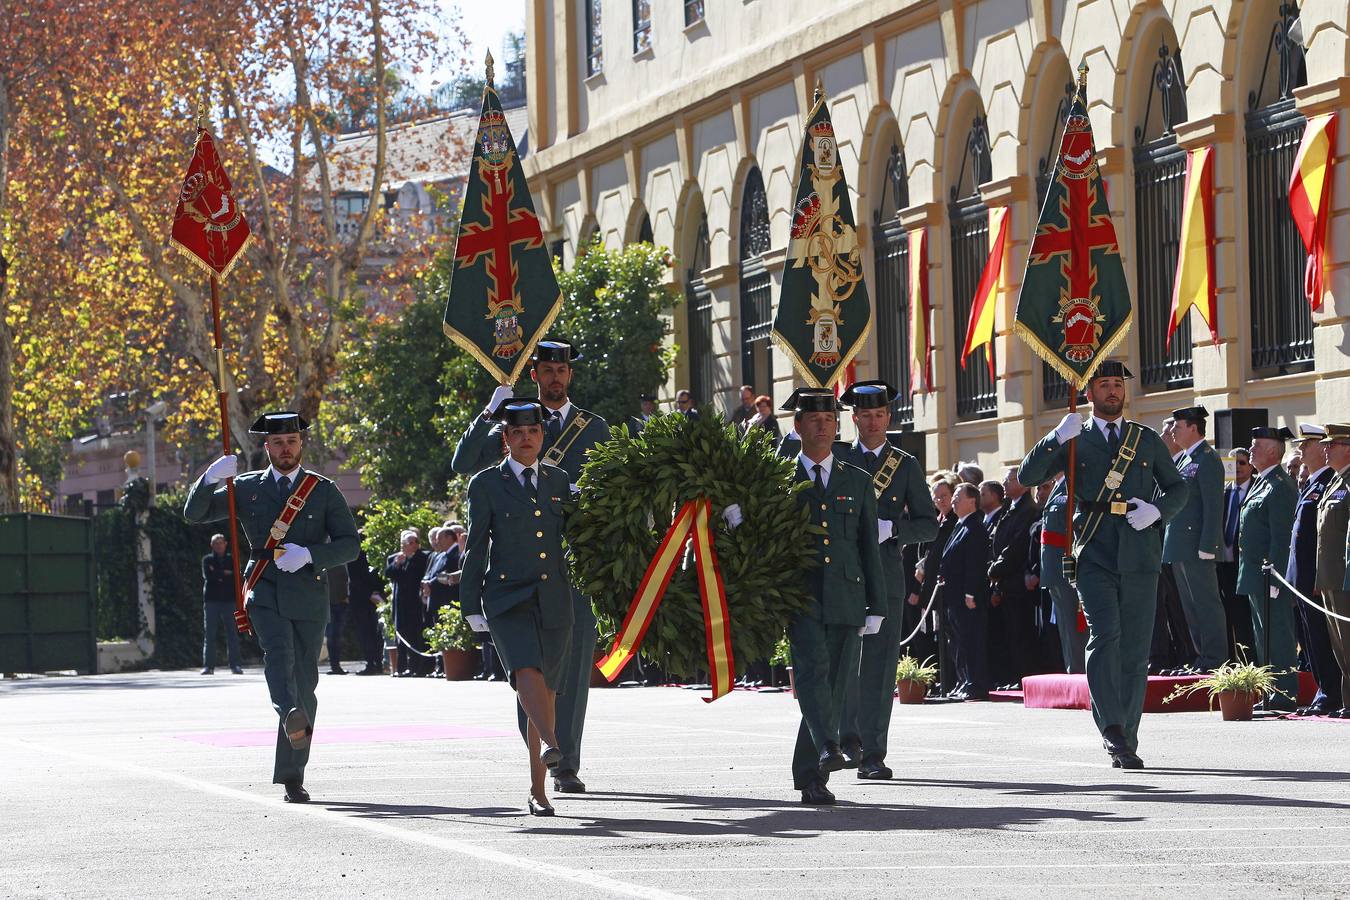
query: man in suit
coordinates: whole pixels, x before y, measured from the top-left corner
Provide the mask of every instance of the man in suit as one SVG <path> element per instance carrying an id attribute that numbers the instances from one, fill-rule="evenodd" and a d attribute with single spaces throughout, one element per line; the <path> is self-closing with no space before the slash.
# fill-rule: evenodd
<path id="1" fill-rule="evenodd" d="M 651 420 L 659 416 L 656 394 L 643 393 L 639 395 L 640 405 L 640 414 L 629 419 L 627 425 L 630 436 L 636 437 Z"/>
<path id="2" fill-rule="evenodd" d="M 344 675 L 348 672 L 341 665 L 341 648 L 343 627 L 346 621 L 350 601 L 348 576 L 346 566 L 334 566 L 327 574 L 329 598 L 329 618 L 325 632 L 329 666 L 328 675 Z"/>
<path id="3" fill-rule="evenodd" d="M 265 566 L 246 600 L 246 609 L 264 655 L 264 672 L 274 710 L 278 716 L 278 732 L 274 758 L 274 783 L 284 785 L 287 802 L 309 802 L 303 782 L 317 706 L 318 659 L 329 612 L 326 571 L 356 558 L 360 546 L 353 516 L 336 484 L 301 466 L 305 420 L 293 411 L 262 415 L 249 432 L 266 436 L 264 445 L 270 464 L 266 469 L 239 476 L 235 482 L 238 517 L 251 549 L 246 578 L 256 567 Z M 183 513 L 189 523 L 219 521 L 229 516 L 224 480 L 236 476 L 237 458 L 229 454 L 216 460 L 190 488 Z M 305 489 L 310 491 L 288 525 L 282 522 L 283 510 L 293 509 Z M 276 540 L 273 548 L 266 547 L 270 537 Z"/>
<path id="4" fill-rule="evenodd" d="M 692 419 L 697 419 L 699 415 L 695 400 L 690 390 L 682 389 L 676 393 L 676 408 L 674 413 L 678 415 L 683 415 Z"/>
<path id="5" fill-rule="evenodd" d="M 753 385 L 741 385 L 739 392 L 739 404 L 730 416 L 730 423 L 737 426 L 738 430 L 742 430 L 746 422 L 756 415 L 757 409 L 755 401 L 756 397 Z"/>
<path id="6" fill-rule="evenodd" d="M 836 454 L 836 458 L 864 470 L 871 479 L 877 507 L 880 554 L 887 589 L 881 629 L 862 639 L 860 667 L 849 669 L 842 716 L 842 750 L 861 779 L 888 779 L 894 776 L 885 761 L 904 618 L 906 580 L 903 565 L 904 547 L 933 539 L 937 532 L 937 514 L 917 459 L 890 443 L 887 437 L 891 406 L 899 392 L 883 381 L 865 381 L 853 383 L 839 399 L 850 408 L 859 438 Z"/>
<path id="7" fill-rule="evenodd" d="M 423 655 L 428 650 L 424 634 L 426 614 L 426 606 L 422 596 L 422 580 L 429 562 L 429 553 L 420 546 L 420 537 L 416 529 L 407 529 L 400 534 L 400 551 L 387 556 L 384 575 L 392 586 L 393 620 L 398 650 L 398 671 L 393 674 L 397 677 L 428 675 L 432 670 L 431 660 Z"/>
<path id="8" fill-rule="evenodd" d="M 829 774 L 848 765 L 840 747 L 840 721 L 849 668 L 859 666 L 859 637 L 879 633 L 887 604 L 879 541 L 877 503 L 871 475 L 835 457 L 832 444 L 838 425 L 838 406 L 832 391 L 804 388 L 794 391 L 784 408 L 792 410 L 802 449 L 797 459 L 796 478 L 807 486 L 796 494 L 799 503 L 809 511 L 810 523 L 818 528 L 813 551 L 819 564 L 807 577 L 814 604 L 789 623 L 788 630 L 798 703 L 802 714 L 792 764 L 793 780 L 804 804 L 831 805 L 836 799 L 826 786 Z"/>
<path id="9" fill-rule="evenodd" d="M 1344 617 L 1350 617 L 1350 568 L 1345 564 L 1350 556 L 1350 424 L 1328 424 L 1323 442 L 1329 466 L 1336 472 L 1319 501 L 1315 585 L 1324 608 Z M 1350 640 L 1350 624 L 1335 617 L 1326 617 L 1333 652 L 1341 673 L 1340 682 L 1341 708 L 1327 713 L 1338 718 L 1350 718 Z"/>
<path id="10" fill-rule="evenodd" d="M 1019 483 L 1016 466 L 1008 468 L 1001 486 L 1008 503 L 1006 511 L 998 520 L 991 534 L 989 576 L 991 613 L 997 611 L 990 634 L 991 646 L 1001 647 L 1001 653 L 991 654 L 992 677 L 1007 690 L 1019 690 L 1021 679 L 1035 668 L 1036 648 L 1036 593 L 1027 589 L 1026 580 L 1030 531 L 1041 515 L 1031 490 Z"/>
<path id="11" fill-rule="evenodd" d="M 1252 654 L 1258 663 L 1277 669 L 1276 684 L 1287 696 L 1271 695 L 1258 707 L 1265 710 L 1294 711 L 1298 684 L 1292 595 L 1272 579 L 1268 581 L 1272 588 L 1280 588 L 1276 597 L 1269 596 L 1263 565 L 1269 561 L 1279 573 L 1286 571 L 1298 492 L 1296 483 L 1282 463 L 1286 442 L 1294 437 L 1288 428 L 1259 427 L 1252 429 L 1250 457 L 1257 474 L 1240 512 L 1237 590 L 1249 597 L 1255 637 Z"/>
<path id="12" fill-rule="evenodd" d="M 963 481 L 954 488 L 953 508 L 956 524 L 939 557 L 936 590 L 941 592 L 945 619 L 950 629 L 956 686 L 950 697 L 963 700 L 982 700 L 988 697 L 987 624 L 989 535 L 983 523 L 979 488 Z"/>
<path id="13" fill-rule="evenodd" d="M 1004 487 L 1002 483 L 991 479 L 979 483 L 980 508 L 983 516 L 983 524 L 991 539 L 998 524 L 1006 512 Z"/>
<path id="14" fill-rule="evenodd" d="M 568 397 L 576 363 L 583 361 L 581 355 L 566 341 L 540 341 L 532 358 L 531 377 L 538 386 L 538 397 L 546 412 L 541 460 L 567 472 L 573 494 L 588 452 L 597 444 L 610 438 L 604 418 L 574 405 Z M 589 599 L 573 586 L 572 595 L 574 610 L 571 644 L 561 693 L 557 703 L 557 729 L 563 761 L 553 772 L 555 790 L 566 793 L 582 793 L 586 789 L 578 774 L 581 767 L 581 748 L 591 672 L 597 640 L 596 619 Z M 471 423 L 455 450 L 451 466 L 457 473 L 470 475 L 501 462 L 503 431 L 490 417 L 513 392 L 505 385 L 494 392 L 487 411 Z"/>
<path id="15" fill-rule="evenodd" d="M 384 582 L 370 566 L 365 550 L 361 549 L 355 558 L 347 564 L 350 603 L 348 611 L 365 660 L 365 667 L 355 674 L 370 676 L 383 674 L 384 637 L 378 621 L 377 608 L 383 601 Z"/>
<path id="16" fill-rule="evenodd" d="M 1114 766 L 1128 769 L 1144 768 L 1136 748 L 1147 683 L 1148 657 L 1157 600 L 1157 582 L 1161 566 L 1161 536 L 1154 526 L 1173 517 L 1186 502 L 1187 490 L 1162 439 L 1151 429 L 1122 417 L 1129 371 L 1119 361 L 1107 360 L 1101 363 L 1086 387 L 1093 415 L 1085 422 L 1072 412 L 1025 457 L 1018 476 L 1025 484 L 1035 484 L 1053 472 L 1068 469 L 1068 441 L 1076 441 L 1074 544 L 1076 560 L 1076 587 L 1090 627 L 1086 653 L 1086 667 L 1095 721 Z"/>
<path id="17" fill-rule="evenodd" d="M 1232 450 L 1235 473 L 1234 481 L 1225 487 L 1224 504 L 1224 544 L 1223 553 L 1217 567 L 1217 574 L 1227 622 L 1228 659 L 1238 659 L 1237 646 L 1252 648 L 1254 640 L 1249 600 L 1237 590 L 1237 551 L 1240 527 L 1240 510 L 1253 484 L 1253 471 L 1248 450 L 1244 447 Z"/>
<path id="18" fill-rule="evenodd" d="M 1179 449 L 1178 470 L 1188 488 L 1186 504 L 1166 526 L 1162 562 L 1171 565 L 1186 622 L 1196 655 L 1187 669 L 1207 674 L 1227 660 L 1226 623 L 1218 584 L 1216 563 L 1222 544 L 1224 470 L 1222 461 L 1205 439 L 1208 410 L 1202 406 L 1173 410 L 1173 437 Z"/>
<path id="19" fill-rule="evenodd" d="M 216 634 L 223 627 L 226 637 L 229 664 L 233 674 L 242 674 L 239 638 L 233 616 L 235 609 L 234 561 L 228 550 L 226 538 L 222 533 L 211 536 L 211 552 L 202 558 L 204 631 L 202 676 L 214 674 Z"/>
<path id="20" fill-rule="evenodd" d="M 1301 457 L 1308 472 L 1308 479 L 1300 491 L 1295 510 L 1294 527 L 1290 542 L 1289 560 L 1285 578 L 1303 595 L 1311 599 L 1319 599 L 1317 584 L 1318 516 L 1321 499 L 1338 472 L 1328 463 L 1327 446 L 1321 443 L 1328 431 L 1319 425 L 1304 422 L 1299 427 Z M 1341 673 L 1332 644 L 1327 616 L 1295 597 L 1296 622 L 1300 625 L 1299 642 L 1308 656 L 1309 667 L 1317 683 L 1317 691 L 1310 703 L 1298 711 L 1302 715 L 1327 715 L 1342 708 Z"/>

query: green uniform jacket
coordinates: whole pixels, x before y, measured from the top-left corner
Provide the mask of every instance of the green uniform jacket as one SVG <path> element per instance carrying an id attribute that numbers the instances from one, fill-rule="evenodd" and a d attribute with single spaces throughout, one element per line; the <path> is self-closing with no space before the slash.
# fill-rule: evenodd
<path id="1" fill-rule="evenodd" d="M 480 415 L 473 420 L 456 447 L 451 463 L 453 471 L 465 475 L 473 475 L 485 469 L 496 466 L 504 457 L 502 426 L 487 419 Z M 570 484 L 576 484 L 587 453 L 596 444 L 611 438 L 606 421 L 595 414 L 573 405 L 566 420 L 561 424 L 564 435 L 577 415 L 585 415 L 588 420 L 581 432 L 570 444 L 558 466 L 568 474 Z M 540 459 L 542 463 L 552 442 L 546 430 Z"/>
<path id="2" fill-rule="evenodd" d="M 478 472 L 470 482 L 468 492 L 469 528 L 461 579 L 460 596 L 464 614 L 484 614 L 488 619 L 534 597 L 538 597 L 543 628 L 558 628 L 572 625 L 573 609 L 562 540 L 565 520 L 563 504 L 570 495 L 568 475 L 564 470 L 541 463 L 536 500 L 530 498 L 505 459 L 498 466 Z"/>
<path id="3" fill-rule="evenodd" d="M 1186 504 L 1167 525 L 1163 545 L 1163 562 L 1169 563 L 1198 561 L 1200 551 L 1215 555 L 1216 560 L 1223 548 L 1224 483 L 1224 467 L 1217 453 L 1206 441 L 1201 441 L 1194 450 L 1181 458 L 1179 471 L 1189 488 Z"/>
<path id="4" fill-rule="evenodd" d="M 1317 528 L 1317 540 L 1314 588 L 1319 591 L 1343 590 L 1343 585 L 1350 579 L 1350 569 L 1344 568 L 1344 561 L 1340 554 L 1340 543 L 1343 535 L 1350 549 L 1350 466 L 1334 474 L 1322 495 L 1318 505 Z"/>
<path id="5" fill-rule="evenodd" d="M 1290 543 L 1298 494 L 1297 485 L 1282 464 L 1277 464 L 1250 489 L 1241 509 L 1239 523 L 1237 592 L 1255 599 L 1266 597 L 1263 564 L 1269 559 L 1277 573 L 1284 574 L 1287 570 Z"/>
<path id="6" fill-rule="evenodd" d="M 875 465 L 877 470 L 892 453 L 902 459 L 888 486 L 877 499 L 877 518 L 893 521 L 893 536 L 879 547 L 889 596 L 896 598 L 904 595 L 907 582 L 903 569 L 903 546 L 934 540 L 938 530 L 936 510 L 917 459 L 888 443 Z M 864 452 L 856 441 L 835 454 L 836 458 L 874 475 L 867 465 Z"/>
<path id="7" fill-rule="evenodd" d="M 1107 499 L 1125 501 L 1136 498 L 1152 502 L 1161 512 L 1160 525 L 1172 519 L 1187 501 L 1187 488 L 1161 438 L 1147 426 L 1138 426 L 1143 430 L 1136 449 L 1136 457 L 1124 476 L 1120 489 L 1108 495 Z M 1080 551 L 1079 560 L 1091 562 L 1109 571 L 1157 573 L 1161 571 L 1161 542 L 1159 528 L 1150 527 L 1138 532 L 1128 524 L 1123 515 L 1102 515 L 1101 523 L 1091 541 Z M 1088 417 L 1077 440 L 1076 460 L 1075 501 L 1095 501 L 1114 460 L 1105 438 Z M 1019 480 L 1029 488 L 1041 482 L 1053 473 L 1067 469 L 1068 449 L 1052 432 L 1035 445 L 1022 462 L 1018 474 Z M 1074 516 L 1074 534 L 1080 534 L 1088 514 L 1078 509 Z"/>
<path id="8" fill-rule="evenodd" d="M 810 484 L 796 495 L 798 502 L 808 508 L 811 523 L 823 527 L 824 533 L 816 537 L 816 556 L 820 566 L 809 574 L 817 604 L 808 614 L 827 625 L 863 626 L 867 615 L 886 615 L 886 585 L 877 538 L 877 505 L 870 475 L 835 457 L 824 495 L 816 490 L 812 476 L 797 462 L 797 479 Z"/>
<path id="9" fill-rule="evenodd" d="M 329 603 L 326 569 L 339 567 L 356 558 L 360 549 L 356 525 L 343 496 L 333 482 L 321 476 L 282 542 L 307 547 L 313 562 L 294 573 L 284 573 L 269 563 L 255 586 L 248 605 L 274 609 L 281 617 L 305 621 L 328 621 Z M 242 474 L 235 479 L 236 507 L 239 520 L 251 548 L 260 549 L 267 543 L 271 526 L 280 515 L 285 503 L 270 469 Z M 191 486 L 184 508 L 184 519 L 193 524 L 224 520 L 228 515 L 225 483 L 207 485 L 201 477 Z M 295 486 L 310 472 L 302 468 L 295 473 Z M 244 579 L 258 562 L 250 561 L 244 572 Z"/>

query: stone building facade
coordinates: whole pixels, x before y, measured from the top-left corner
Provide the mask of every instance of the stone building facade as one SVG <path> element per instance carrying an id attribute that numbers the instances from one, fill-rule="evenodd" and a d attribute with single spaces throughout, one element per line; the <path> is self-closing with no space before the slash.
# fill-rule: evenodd
<path id="1" fill-rule="evenodd" d="M 1089 108 L 1135 308 L 1135 323 L 1122 356 L 1138 377 L 1128 414 L 1155 425 L 1173 407 L 1268 408 L 1272 422 L 1345 420 L 1350 414 L 1349 315 L 1350 277 L 1350 2 L 1330 0 L 1137 0 L 527 0 L 531 157 L 525 162 L 548 237 L 567 264 L 594 233 L 612 248 L 648 234 L 674 252 L 672 326 L 680 363 L 667 389 L 686 388 L 727 410 L 743 381 L 781 401 L 795 384 L 789 364 L 766 338 L 783 270 L 802 125 L 817 78 L 824 84 L 855 209 L 874 312 L 874 331 L 855 373 L 908 386 L 908 234 L 926 230 L 934 389 L 897 403 L 895 425 L 924 433 L 928 469 L 976 458 L 989 470 L 1014 461 L 1062 415 L 1068 393 L 1010 330 L 1022 269 L 1063 118 L 1066 89 L 1080 60 L 1088 64 Z M 1187 148 L 1214 145 L 1218 341 L 1195 315 L 1165 347 Z M 1301 295 L 1304 254 L 1287 209 L 1286 184 L 1306 118 L 1338 110 L 1339 146 L 1329 239 L 1332 295 L 1315 315 Z M 994 348 L 998 377 L 991 384 L 981 357 L 963 371 L 958 359 L 976 281 L 989 250 L 989 210 L 1010 208 L 1011 242 L 1005 292 L 998 299 Z"/>

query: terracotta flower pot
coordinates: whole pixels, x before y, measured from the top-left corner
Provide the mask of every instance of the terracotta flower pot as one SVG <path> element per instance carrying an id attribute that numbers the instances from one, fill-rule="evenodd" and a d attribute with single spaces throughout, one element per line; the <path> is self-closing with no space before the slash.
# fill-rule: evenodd
<path id="1" fill-rule="evenodd" d="M 904 679 L 897 682 L 897 689 L 898 699 L 901 704 L 923 704 L 929 687 L 924 682 L 908 679 Z"/>
<path id="2" fill-rule="evenodd" d="M 391 676 L 398 672 L 399 649 L 396 647 L 386 647 L 385 649 L 388 660 L 388 671 Z"/>
<path id="3" fill-rule="evenodd" d="M 441 650 L 444 676 L 446 680 L 455 681 L 470 680 L 479 668 L 479 650 Z"/>
<path id="4" fill-rule="evenodd" d="M 1255 695 L 1250 692 L 1229 691 L 1221 691 L 1217 695 L 1223 721 L 1250 721 L 1253 717 L 1253 707 L 1256 700 Z"/>

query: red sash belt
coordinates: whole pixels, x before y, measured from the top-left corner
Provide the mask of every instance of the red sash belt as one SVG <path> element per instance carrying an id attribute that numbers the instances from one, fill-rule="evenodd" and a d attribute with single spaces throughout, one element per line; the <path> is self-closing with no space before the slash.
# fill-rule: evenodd
<path id="1" fill-rule="evenodd" d="M 288 498 L 281 514 L 271 527 L 268 539 L 262 550 L 275 550 L 285 538 L 290 526 L 304 506 L 308 497 L 319 482 L 318 476 L 313 473 L 308 473 Z M 245 583 L 243 593 L 245 598 L 254 587 L 269 563 L 269 558 L 263 558 L 256 561 Z"/>

